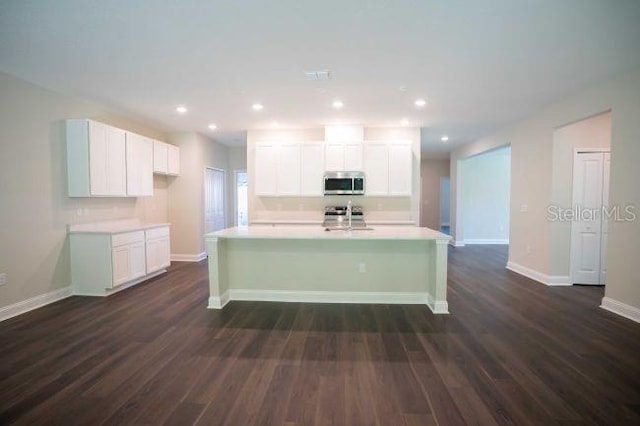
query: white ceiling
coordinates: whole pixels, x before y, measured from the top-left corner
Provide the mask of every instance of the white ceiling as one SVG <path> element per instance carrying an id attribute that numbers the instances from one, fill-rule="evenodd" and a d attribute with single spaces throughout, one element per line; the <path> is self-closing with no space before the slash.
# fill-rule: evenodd
<path id="1" fill-rule="evenodd" d="M 353 122 L 371 126 L 397 126 L 404 117 L 414 126 L 421 126 L 423 153 L 433 156 L 469 142 L 615 72 L 640 65 L 640 0 L 328 0 L 317 2 L 300 0 L 244 1 L 146 0 L 0 0 L 0 70 L 58 91 L 118 108 L 168 131 L 198 131 L 228 145 L 243 145 L 247 129 L 269 128 L 275 120 L 282 127 L 318 127 L 331 122 Z M 328 81 L 306 82 L 304 71 L 330 69 L 334 78 Z M 419 97 L 428 100 L 426 108 L 416 109 L 412 102 Z M 184 103 L 190 112 L 178 117 L 174 107 Z M 346 104 L 339 112 L 330 107 L 335 98 Z M 257 100 L 265 105 L 259 114 L 250 108 Z M 214 133 L 206 128 L 211 121 L 219 126 Z M 451 137 L 447 145 L 440 142 L 441 134 Z"/>

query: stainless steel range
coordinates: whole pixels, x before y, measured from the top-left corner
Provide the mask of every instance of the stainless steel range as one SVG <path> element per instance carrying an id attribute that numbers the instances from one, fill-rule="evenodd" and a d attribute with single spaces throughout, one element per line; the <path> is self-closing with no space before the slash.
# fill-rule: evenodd
<path id="1" fill-rule="evenodd" d="M 351 206 L 350 201 L 349 204 L 345 206 L 325 206 L 324 219 L 322 226 L 329 230 L 334 229 L 366 229 L 367 227 L 364 218 L 363 210 L 361 206 Z"/>

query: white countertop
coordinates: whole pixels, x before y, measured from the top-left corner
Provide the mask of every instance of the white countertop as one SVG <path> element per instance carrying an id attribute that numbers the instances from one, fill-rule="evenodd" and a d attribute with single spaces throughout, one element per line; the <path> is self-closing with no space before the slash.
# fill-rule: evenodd
<path id="1" fill-rule="evenodd" d="M 220 238 L 231 239 L 293 239 L 368 240 L 437 240 L 450 241 L 450 236 L 428 228 L 411 226 L 373 226 L 371 230 L 356 230 L 348 231 L 344 230 L 325 231 L 325 227 L 317 226 L 293 225 L 287 226 L 251 225 L 247 227 L 238 227 L 228 228 L 217 232 L 206 234 L 207 240 Z"/>
<path id="2" fill-rule="evenodd" d="M 116 234 L 150 229 L 170 226 L 170 223 L 142 223 L 138 220 L 134 219 L 126 219 L 122 220 L 108 221 L 100 222 L 68 225 L 68 231 L 70 234 L 79 233 L 102 234 Z"/>

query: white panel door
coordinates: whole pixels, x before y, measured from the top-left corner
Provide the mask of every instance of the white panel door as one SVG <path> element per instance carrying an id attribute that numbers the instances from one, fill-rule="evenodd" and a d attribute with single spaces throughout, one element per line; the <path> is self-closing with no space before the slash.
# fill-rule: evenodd
<path id="1" fill-rule="evenodd" d="M 413 161 L 412 147 L 410 142 L 404 143 L 402 142 L 394 143 L 389 146 L 389 195 L 396 196 L 412 196 L 412 185 L 413 173 L 412 169 Z"/>
<path id="2" fill-rule="evenodd" d="M 300 145 L 297 143 L 287 143 L 279 146 L 278 151 L 277 180 L 277 194 L 284 196 L 300 195 Z"/>
<path id="3" fill-rule="evenodd" d="M 363 171 L 363 145 L 360 143 L 356 143 L 354 144 L 344 144 L 344 171 Z"/>
<path id="4" fill-rule="evenodd" d="M 125 131 L 113 127 L 107 126 L 107 145 L 108 149 L 107 158 L 108 196 L 126 196 L 126 167 L 125 162 L 126 158 L 125 151 Z"/>
<path id="5" fill-rule="evenodd" d="M 602 219 L 601 255 L 600 266 L 600 283 L 605 285 L 607 255 L 608 233 L 609 221 L 607 216 L 603 214 Z M 603 189 L 602 187 L 603 196 L 602 200 L 603 210 L 609 208 L 609 189 L 610 167 L 610 153 L 604 153 L 603 156 Z"/>
<path id="6" fill-rule="evenodd" d="M 146 266 L 145 245 L 142 241 L 138 243 L 130 244 L 127 246 L 128 248 L 130 271 L 129 278 L 132 280 L 144 276 L 146 273 Z"/>
<path id="7" fill-rule="evenodd" d="M 205 168 L 205 233 L 214 232 L 226 228 L 226 202 L 225 179 L 225 171 L 219 169 Z"/>
<path id="8" fill-rule="evenodd" d="M 321 142 L 305 142 L 301 144 L 301 196 L 323 196 L 323 180 L 325 167 L 324 156 L 324 144 Z"/>
<path id="9" fill-rule="evenodd" d="M 112 248 L 112 257 L 113 279 L 113 286 L 117 286 L 123 284 L 129 280 L 130 272 L 130 263 L 128 246 L 125 245 L 121 246 Z"/>
<path id="10" fill-rule="evenodd" d="M 166 143 L 158 141 L 153 141 L 153 171 L 156 173 L 164 174 L 168 173 L 168 147 Z"/>
<path id="11" fill-rule="evenodd" d="M 325 171 L 345 171 L 345 149 L 344 144 L 340 143 L 328 143 L 325 147 Z"/>
<path id="12" fill-rule="evenodd" d="M 603 153 L 581 153 L 575 156 L 573 175 L 573 201 L 572 205 L 578 214 L 572 223 L 571 248 L 571 274 L 573 283 L 582 284 L 600 284 L 601 240 L 601 211 L 603 196 Z"/>
<path id="13" fill-rule="evenodd" d="M 389 148 L 387 143 L 383 142 L 367 142 L 363 148 L 363 162 L 365 177 L 365 194 L 368 196 L 387 196 L 389 192 Z"/>
<path id="14" fill-rule="evenodd" d="M 272 196 L 277 195 L 277 171 L 278 159 L 277 146 L 274 144 L 257 144 L 255 150 L 255 167 L 254 165 L 255 175 L 253 181 L 255 188 L 255 194 L 259 196 Z"/>

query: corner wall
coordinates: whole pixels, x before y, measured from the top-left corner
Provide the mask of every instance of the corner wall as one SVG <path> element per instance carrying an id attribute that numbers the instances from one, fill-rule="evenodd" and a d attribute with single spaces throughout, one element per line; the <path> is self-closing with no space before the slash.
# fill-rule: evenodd
<path id="1" fill-rule="evenodd" d="M 627 205 L 640 206 L 640 192 L 637 188 L 640 177 L 638 162 L 640 158 L 640 67 L 608 79 L 537 113 L 524 120 L 457 150 L 452 156 L 451 162 L 452 174 L 452 219 L 458 222 L 451 227 L 457 238 L 459 219 L 456 214 L 454 191 L 456 186 L 457 162 L 467 156 L 510 143 L 512 147 L 512 165 L 511 216 L 509 262 L 524 267 L 536 279 L 552 284 L 556 281 L 555 271 L 551 269 L 552 243 L 552 228 L 547 219 L 546 209 L 552 200 L 553 155 L 554 147 L 553 136 L 556 128 L 611 110 L 612 118 L 610 204 L 623 206 Z M 640 321 L 640 287 L 636 267 L 640 252 L 640 216 L 635 221 L 610 223 L 609 245 L 607 267 L 606 298 L 620 304 L 611 309 L 626 309 Z"/>
<path id="2" fill-rule="evenodd" d="M 440 230 L 441 201 L 441 178 L 450 177 L 450 161 L 447 159 L 442 160 L 430 159 L 424 159 L 421 163 L 421 202 L 420 225 L 431 229 Z"/>
<path id="3" fill-rule="evenodd" d="M 7 283 L 0 287 L 0 308 L 54 293 L 62 295 L 71 284 L 69 244 L 67 237 L 67 225 L 79 223 L 128 218 L 137 218 L 143 221 L 167 221 L 167 179 L 161 176 L 154 176 L 154 196 L 141 198 L 68 198 L 67 191 L 65 133 L 65 120 L 71 118 L 89 118 L 157 139 L 164 140 L 163 133 L 157 129 L 137 122 L 105 107 L 66 96 L 29 83 L 4 73 L 0 73 L 0 178 L 0 271 L 7 274 Z M 78 216 L 79 209 L 83 216 Z"/>

